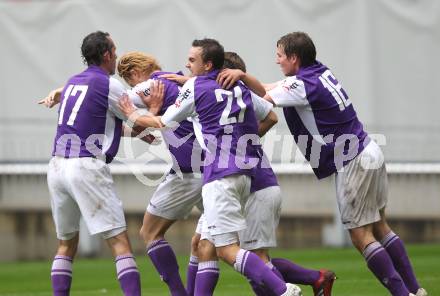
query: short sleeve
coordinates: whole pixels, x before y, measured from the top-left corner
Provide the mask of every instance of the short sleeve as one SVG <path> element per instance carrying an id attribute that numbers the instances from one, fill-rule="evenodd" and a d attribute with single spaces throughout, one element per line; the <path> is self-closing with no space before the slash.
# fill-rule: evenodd
<path id="1" fill-rule="evenodd" d="M 166 111 L 161 118 L 161 120 L 164 125 L 171 126 L 173 122 L 180 122 L 184 120 L 188 117 L 192 117 L 195 113 L 194 85 L 196 78 L 196 76 L 187 81 L 182 87 L 176 100 L 174 104 L 168 107 Z"/>
<path id="2" fill-rule="evenodd" d="M 295 76 L 291 76 L 279 82 L 277 86 L 273 89 L 267 92 L 272 99 L 276 106 L 281 107 L 301 106 L 305 106 L 309 104 L 306 94 L 305 86 L 303 81 L 299 79 Z"/>
<path id="3" fill-rule="evenodd" d="M 273 108 L 272 104 L 267 101 L 259 96 L 252 92 L 251 91 L 251 95 L 254 108 L 257 120 L 260 121 L 265 119 L 269 113 Z"/>
<path id="4" fill-rule="evenodd" d="M 117 117 L 123 120 L 127 119 L 125 115 L 122 113 L 117 105 L 118 105 L 119 98 L 125 93 L 127 92 L 125 88 L 122 83 L 118 80 L 110 76 L 109 83 L 108 105 L 109 110 Z"/>

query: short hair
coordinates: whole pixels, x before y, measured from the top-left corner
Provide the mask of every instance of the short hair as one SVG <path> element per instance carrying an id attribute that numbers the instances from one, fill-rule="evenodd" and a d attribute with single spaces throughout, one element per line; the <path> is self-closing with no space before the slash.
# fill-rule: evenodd
<path id="1" fill-rule="evenodd" d="M 285 35 L 280 38 L 277 42 L 277 47 L 282 46 L 285 53 L 288 58 L 289 58 L 295 55 L 300 59 L 301 66 L 308 66 L 312 64 L 316 61 L 316 49 L 314 44 L 312 40 L 307 33 L 301 32 L 294 32 Z"/>
<path id="2" fill-rule="evenodd" d="M 204 63 L 211 61 L 214 69 L 220 69 L 223 67 L 224 59 L 224 49 L 222 45 L 218 41 L 213 39 L 206 38 L 199 40 L 194 40 L 192 44 L 193 47 L 202 47 L 202 59 Z"/>
<path id="3" fill-rule="evenodd" d="M 246 66 L 244 61 L 243 60 L 237 53 L 233 52 L 225 52 L 224 57 L 224 63 L 223 67 L 226 68 L 235 69 L 239 69 L 243 71 L 244 72 L 246 72 Z"/>
<path id="4" fill-rule="evenodd" d="M 97 31 L 92 33 L 91 33 L 84 38 L 81 47 L 81 54 L 84 62 L 88 65 L 97 65 L 97 66 L 101 65 L 103 61 L 103 57 L 106 52 L 111 52 L 113 45 L 110 41 L 108 37 L 110 36 L 108 32 Z"/>
<path id="5" fill-rule="evenodd" d="M 161 69 L 161 68 L 157 61 L 153 56 L 137 51 L 132 51 L 134 52 L 129 52 L 121 56 L 118 62 L 117 68 L 119 76 L 125 80 L 130 77 L 131 73 L 130 74 L 131 70 L 137 70 L 149 75 L 153 72 Z"/>

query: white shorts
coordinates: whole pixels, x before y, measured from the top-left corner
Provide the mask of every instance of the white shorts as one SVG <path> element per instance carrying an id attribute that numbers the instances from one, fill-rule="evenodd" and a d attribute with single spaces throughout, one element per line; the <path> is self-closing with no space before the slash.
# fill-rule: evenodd
<path id="1" fill-rule="evenodd" d="M 181 178 L 176 174 L 168 174 L 166 177 L 158 187 L 151 198 L 147 207 L 147 212 L 153 215 L 161 217 L 170 220 L 178 220 L 187 218 L 194 206 L 198 206 L 202 201 L 202 178 L 197 177 L 189 173 L 187 174 L 183 174 L 183 178 Z"/>
<path id="2" fill-rule="evenodd" d="M 117 196 L 114 188 L 113 181 L 109 168 L 103 161 L 89 157 L 68 159 L 60 157 L 54 157 L 50 160 L 47 176 L 49 190 L 51 197 L 51 204 L 53 217 L 55 224 L 58 239 L 63 240 L 68 240 L 73 238 L 79 230 L 79 225 L 80 217 L 82 216 L 86 224 L 89 231 L 92 235 L 100 233 L 104 239 L 116 236 L 126 230 L 126 225 L 121 201 Z"/>
<path id="3" fill-rule="evenodd" d="M 232 175 L 203 185 L 202 192 L 205 220 L 209 234 L 216 247 L 224 246 L 238 241 L 238 231 L 242 230 L 246 228 L 246 221 L 244 217 L 244 206 L 250 194 L 250 189 L 251 177 L 244 175 Z"/>
<path id="4" fill-rule="evenodd" d="M 387 203 L 388 187 L 388 182 L 383 153 L 378 145 L 372 140 L 357 157 L 344 167 L 342 172 L 336 173 L 336 191 L 337 199 L 343 225 L 345 229 L 350 229 L 359 227 L 376 222 L 380 220 L 380 210 L 384 209 Z"/>
<path id="5" fill-rule="evenodd" d="M 281 197 L 281 191 L 279 186 L 271 186 L 252 193 L 249 198 L 245 206 L 245 215 L 247 227 L 246 229 L 239 232 L 240 245 L 242 249 L 251 250 L 277 247 L 276 238 L 276 230 L 278 226 L 280 215 L 282 198 Z"/>
<path id="6" fill-rule="evenodd" d="M 255 192 L 250 195 L 246 204 L 244 213 L 247 226 L 246 229 L 239 231 L 238 235 L 240 243 L 240 247 L 247 250 L 252 250 L 270 248 L 277 246 L 276 239 L 276 230 L 279 222 L 281 207 L 281 191 L 279 186 L 272 186 Z M 205 239 L 212 241 L 213 243 L 213 240 L 209 233 L 208 225 L 205 221 L 204 215 L 202 214 L 199 219 L 197 224 L 196 233 L 202 234 L 200 240 Z"/>

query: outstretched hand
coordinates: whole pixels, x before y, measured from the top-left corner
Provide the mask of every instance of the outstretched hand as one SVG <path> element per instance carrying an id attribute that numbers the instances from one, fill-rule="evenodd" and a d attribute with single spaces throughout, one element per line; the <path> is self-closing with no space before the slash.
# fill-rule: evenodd
<path id="1" fill-rule="evenodd" d="M 58 104 L 60 102 L 60 98 L 62 91 L 63 88 L 60 88 L 52 90 L 43 100 L 38 101 L 38 104 L 41 104 L 47 107 L 47 108 L 51 108 Z"/>
<path id="2" fill-rule="evenodd" d="M 189 81 L 190 77 L 185 76 L 177 74 L 171 73 L 167 74 L 163 74 L 158 77 L 160 78 L 164 78 L 169 80 L 174 81 L 181 85 L 185 84 L 188 79 Z"/>
<path id="3" fill-rule="evenodd" d="M 139 92 L 137 93 L 141 98 L 144 103 L 148 108 L 150 113 L 154 115 L 158 114 L 163 104 L 164 94 L 165 88 L 164 83 L 159 80 L 155 80 L 151 83 L 150 87 L 150 91 L 148 95 L 147 95 L 143 92 Z"/>
<path id="4" fill-rule="evenodd" d="M 137 109 L 133 104 L 129 97 L 125 92 L 119 99 L 118 104 L 118 106 L 121 111 L 127 118 L 131 116 L 130 115 L 136 111 Z"/>
<path id="5" fill-rule="evenodd" d="M 238 80 L 242 79 L 242 78 L 245 74 L 242 70 L 236 69 L 223 69 L 218 75 L 216 80 L 219 85 L 224 89 L 228 89 L 232 87 Z"/>

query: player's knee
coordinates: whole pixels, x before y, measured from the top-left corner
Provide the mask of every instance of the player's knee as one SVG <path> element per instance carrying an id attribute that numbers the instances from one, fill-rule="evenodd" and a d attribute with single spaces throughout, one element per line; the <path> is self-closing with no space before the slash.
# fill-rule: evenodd
<path id="1" fill-rule="evenodd" d="M 216 248 L 215 247 L 209 240 L 200 240 L 198 244 L 198 250 L 197 248 L 198 256 L 200 261 L 213 261 L 217 260 Z"/>
<path id="2" fill-rule="evenodd" d="M 112 251 L 113 255 L 115 256 L 127 254 L 132 252 L 127 233 L 125 230 L 124 232 L 123 232 L 112 237 L 106 239 L 107 243 Z"/>
<path id="3" fill-rule="evenodd" d="M 78 241 L 78 235 L 73 238 L 69 240 L 59 240 L 59 242 L 57 250 L 57 254 L 60 255 L 68 256 L 73 258 L 75 255 L 77 251 Z"/>
<path id="4" fill-rule="evenodd" d="M 350 230 L 350 236 L 353 246 L 361 252 L 363 251 L 368 244 L 375 241 L 375 239 L 372 232 L 372 228 L 368 227 L 361 227 L 359 228 Z"/>
<path id="5" fill-rule="evenodd" d="M 268 251 L 267 249 L 255 249 L 257 250 L 252 250 L 253 253 L 256 254 L 259 258 L 265 262 L 269 262 L 270 261 Z"/>
<path id="6" fill-rule="evenodd" d="M 381 221 L 374 223 L 373 228 L 373 233 L 375 238 L 379 241 L 381 241 L 391 230 L 391 229 L 386 222 L 387 221 Z"/>
<path id="7" fill-rule="evenodd" d="M 198 256 L 198 251 L 200 239 L 200 234 L 194 234 L 191 240 L 191 251 L 192 255 L 197 256 Z"/>
<path id="8" fill-rule="evenodd" d="M 159 230 L 161 229 L 154 229 L 151 227 L 143 225 L 141 228 L 139 233 L 141 237 L 144 241 L 146 245 L 148 245 L 152 243 L 153 241 L 164 238 L 163 237 L 163 233 Z"/>

